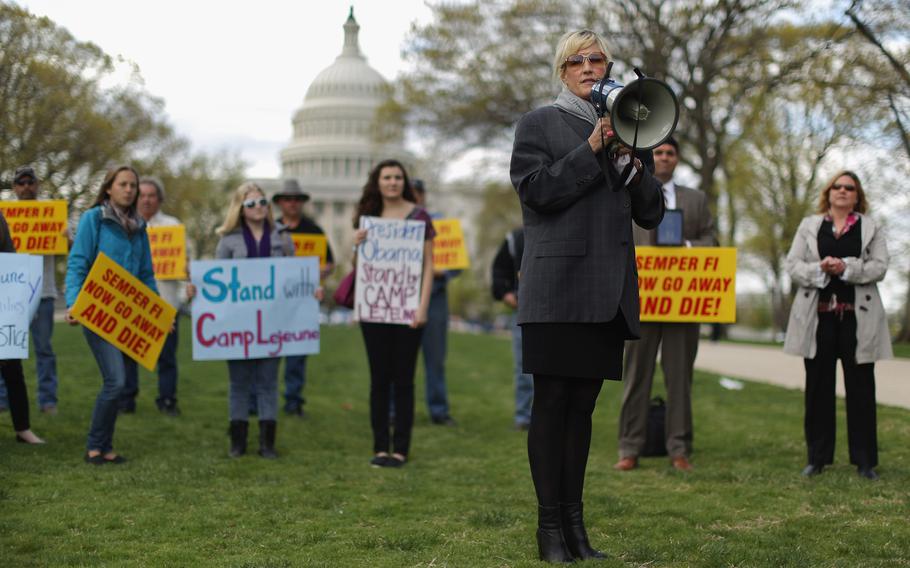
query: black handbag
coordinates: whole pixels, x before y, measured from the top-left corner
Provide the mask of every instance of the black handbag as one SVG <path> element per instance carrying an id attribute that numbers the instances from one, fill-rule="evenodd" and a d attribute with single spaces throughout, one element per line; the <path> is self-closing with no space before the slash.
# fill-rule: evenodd
<path id="1" fill-rule="evenodd" d="M 647 423 L 646 438 L 645 444 L 641 456 L 648 457 L 667 456 L 666 443 L 666 433 L 665 429 L 666 419 L 666 408 L 664 400 L 659 397 L 654 397 L 651 401 L 649 406 Z"/>

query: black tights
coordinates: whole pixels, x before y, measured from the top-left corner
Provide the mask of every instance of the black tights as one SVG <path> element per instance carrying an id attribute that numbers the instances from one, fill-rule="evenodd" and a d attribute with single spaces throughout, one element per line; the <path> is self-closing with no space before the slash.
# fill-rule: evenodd
<path id="1" fill-rule="evenodd" d="M 6 385 L 8 396 L 9 408 L 14 428 L 16 432 L 30 430 L 28 397 L 21 360 L 0 360 L 0 376 Z"/>
<path id="2" fill-rule="evenodd" d="M 414 378 L 417 356 L 423 330 L 400 325 L 361 322 L 360 326 L 364 339 L 369 363 L 371 379 L 370 388 L 370 414 L 374 440 L 373 449 L 376 453 L 389 451 L 390 441 L 389 422 L 390 394 L 394 397 L 395 413 L 393 433 L 391 441 L 393 452 L 408 456 L 414 413 Z"/>
<path id="3" fill-rule="evenodd" d="M 549 507 L 564 503 L 579 503 L 582 499 L 586 465 L 590 447 L 592 428 L 592 414 L 603 383 L 602 379 L 571 378 L 534 374 L 534 396 L 530 429 L 528 436 L 528 453 L 531 471 L 539 505 Z"/>

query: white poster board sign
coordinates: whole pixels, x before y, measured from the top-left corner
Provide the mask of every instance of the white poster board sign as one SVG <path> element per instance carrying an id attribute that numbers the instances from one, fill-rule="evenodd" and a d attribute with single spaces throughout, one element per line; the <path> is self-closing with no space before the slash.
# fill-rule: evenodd
<path id="1" fill-rule="evenodd" d="M 43 262 L 42 257 L 22 254 L 0 253 L 0 359 L 27 359 L 29 355 L 29 324 L 39 305 L 43 278 Z"/>
<path id="2" fill-rule="evenodd" d="M 314 354 L 319 352 L 320 341 L 319 320 L 319 306 L 314 294 L 319 284 L 318 257 L 279 257 L 249 259 L 192 261 L 190 272 L 197 291 L 192 307 L 194 360 L 239 360 Z"/>
<path id="3" fill-rule="evenodd" d="M 358 321 L 410 325 L 414 319 L 419 306 L 423 263 L 424 239 L 426 224 L 421 221 L 394 220 L 363 216 L 360 219 L 360 228 L 368 230 L 366 239 L 357 249 L 354 316 Z"/>

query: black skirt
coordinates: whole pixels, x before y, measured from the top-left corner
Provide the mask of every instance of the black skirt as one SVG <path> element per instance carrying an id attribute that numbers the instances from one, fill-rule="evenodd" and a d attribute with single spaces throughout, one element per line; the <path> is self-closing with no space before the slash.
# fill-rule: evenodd
<path id="1" fill-rule="evenodd" d="M 624 318 L 620 315 L 607 323 L 527 323 L 522 325 L 523 373 L 568 377 L 621 380 L 624 343 L 629 334 Z"/>

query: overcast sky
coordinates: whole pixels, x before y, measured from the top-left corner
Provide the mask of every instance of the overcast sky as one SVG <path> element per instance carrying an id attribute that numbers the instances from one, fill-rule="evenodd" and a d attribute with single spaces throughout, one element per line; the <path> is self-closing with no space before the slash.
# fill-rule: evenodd
<path id="1" fill-rule="evenodd" d="M 19 0 L 19 4 L 69 30 L 77 39 L 94 42 L 110 55 L 122 57 L 138 65 L 149 92 L 165 100 L 167 113 L 180 134 L 189 138 L 197 148 L 212 150 L 223 148 L 237 150 L 249 164 L 248 175 L 255 177 L 277 177 L 280 173 L 278 153 L 291 137 L 291 116 L 301 105 L 308 85 L 320 71 L 332 63 L 343 47 L 343 24 L 353 3 L 355 17 L 360 25 L 360 44 L 369 64 L 390 80 L 405 66 L 400 54 L 406 34 L 414 20 L 428 21 L 430 12 L 421 0 L 366 1 L 336 0 L 279 1 L 275 0 L 238 1 L 148 0 Z"/>

